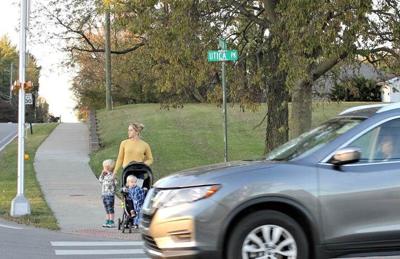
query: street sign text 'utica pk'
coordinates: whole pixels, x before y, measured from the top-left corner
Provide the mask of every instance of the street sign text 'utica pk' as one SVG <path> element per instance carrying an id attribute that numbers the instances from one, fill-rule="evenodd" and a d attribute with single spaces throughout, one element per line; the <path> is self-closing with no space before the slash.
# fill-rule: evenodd
<path id="1" fill-rule="evenodd" d="M 237 50 L 211 50 L 209 51 L 208 52 L 208 61 L 211 62 L 232 61 L 234 61 L 238 60 L 238 54 Z"/>

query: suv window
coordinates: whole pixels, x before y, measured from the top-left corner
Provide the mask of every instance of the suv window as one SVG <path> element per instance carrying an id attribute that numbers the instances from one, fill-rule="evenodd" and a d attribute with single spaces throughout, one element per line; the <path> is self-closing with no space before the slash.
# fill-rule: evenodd
<path id="1" fill-rule="evenodd" d="M 371 163 L 393 161 L 400 161 L 400 119 L 393 119 L 371 130 L 354 141 L 347 146 L 350 147 L 356 147 L 361 149 L 361 158 L 359 163 Z"/>
<path id="2" fill-rule="evenodd" d="M 312 130 L 307 132 L 275 149 L 267 155 L 266 160 L 283 161 L 287 161 L 304 156 L 317 151 L 321 148 L 326 144 L 335 139 L 349 130 L 356 126 L 364 120 L 363 118 L 337 118 L 327 122 Z"/>

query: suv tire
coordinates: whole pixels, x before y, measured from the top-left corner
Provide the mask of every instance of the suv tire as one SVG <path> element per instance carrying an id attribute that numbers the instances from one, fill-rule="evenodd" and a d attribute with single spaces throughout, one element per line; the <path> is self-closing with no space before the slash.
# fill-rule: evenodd
<path id="1" fill-rule="evenodd" d="M 251 214 L 239 221 L 230 236 L 226 254 L 228 259 L 237 259 L 252 258 L 256 258 L 269 254 L 272 256 L 266 258 L 299 259 L 309 259 L 309 250 L 308 241 L 303 230 L 297 222 L 286 214 L 272 210 L 262 210 Z M 273 255 L 278 256 L 273 258 Z"/>

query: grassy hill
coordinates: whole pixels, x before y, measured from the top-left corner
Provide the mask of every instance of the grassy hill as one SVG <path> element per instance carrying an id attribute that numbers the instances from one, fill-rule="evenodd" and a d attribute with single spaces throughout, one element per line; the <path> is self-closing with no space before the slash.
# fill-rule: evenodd
<path id="1" fill-rule="evenodd" d="M 34 169 L 34 157 L 39 146 L 56 127 L 59 124 L 51 123 L 44 124 L 34 124 L 33 129 L 34 135 L 29 134 L 26 136 L 25 143 L 25 153 L 30 154 L 30 159 L 25 162 L 25 197 L 29 200 L 31 208 L 31 214 L 21 217 L 11 217 L 9 213 L 12 199 L 15 197 L 17 190 L 17 151 L 18 149 L 17 140 L 15 140 L 6 147 L 0 154 L 0 173 L 1 177 L 0 184 L 0 217 L 20 223 L 32 225 L 38 227 L 47 228 L 55 230 L 59 229 L 57 223 L 56 219 L 47 204 L 41 191 L 40 186 L 36 178 L 36 173 Z"/>
<path id="2" fill-rule="evenodd" d="M 224 154 L 223 133 L 223 115 L 221 109 L 211 104 L 188 104 L 182 109 L 161 110 L 159 104 L 138 104 L 118 107 L 109 113 L 104 110 L 98 111 L 97 115 L 99 122 L 99 132 L 104 148 L 91 155 L 91 167 L 98 174 L 101 169 L 101 163 L 104 159 L 111 158 L 116 159 L 120 142 L 127 137 L 127 128 L 129 123 L 137 121 L 144 124 L 143 139 L 151 145 L 152 150 L 155 161 L 152 168 L 157 179 L 179 170 L 196 166 L 213 163 L 222 162 Z M 265 123 L 260 127 L 253 129 L 261 121 L 265 114 L 266 106 L 262 106 L 258 112 L 241 112 L 238 106 L 228 108 L 228 140 L 229 160 L 235 160 L 257 158 L 263 156 L 264 146 Z M 336 115 L 345 108 L 359 105 L 364 103 L 315 103 L 313 111 L 313 127 Z"/>

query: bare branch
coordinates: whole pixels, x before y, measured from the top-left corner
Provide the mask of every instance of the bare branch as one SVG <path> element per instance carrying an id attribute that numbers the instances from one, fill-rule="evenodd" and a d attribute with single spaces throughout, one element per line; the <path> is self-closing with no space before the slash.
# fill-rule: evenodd
<path id="1" fill-rule="evenodd" d="M 129 53 L 130 52 L 134 51 L 139 48 L 145 45 L 145 42 L 142 42 L 130 48 L 122 50 L 117 51 L 113 50 L 111 50 L 111 53 L 114 54 L 120 55 Z M 70 51 L 77 51 L 86 52 L 97 53 L 101 53 L 105 52 L 105 50 L 101 48 L 99 50 L 98 48 L 92 49 L 85 49 L 74 46 L 70 48 L 67 49 Z"/>
<path id="2" fill-rule="evenodd" d="M 348 56 L 349 52 L 345 51 L 340 54 L 340 55 L 328 58 L 325 60 L 321 62 L 312 69 L 311 74 L 311 78 L 314 82 L 316 80 L 327 72 L 332 68 L 338 63 L 343 60 Z"/>
<path id="3" fill-rule="evenodd" d="M 253 127 L 253 131 L 254 130 L 261 126 L 264 122 L 268 115 L 268 111 L 263 118 L 257 125 Z"/>
<path id="4" fill-rule="evenodd" d="M 275 0 L 264 0 L 264 6 L 269 19 L 270 19 L 272 23 L 276 23 L 278 21 L 278 17 L 276 12 L 275 10 L 277 3 L 277 1 Z"/>
<path id="5" fill-rule="evenodd" d="M 386 47 L 380 47 L 370 50 L 358 50 L 358 53 L 362 55 L 363 54 L 365 55 L 367 53 L 373 54 L 381 52 L 385 52 L 390 54 L 396 58 L 400 60 L 400 54 L 398 53 L 393 49 Z"/>
<path id="6" fill-rule="evenodd" d="M 83 29 L 84 23 L 85 23 L 90 20 L 90 15 L 88 15 L 80 25 L 79 28 L 81 29 L 75 29 L 73 28 L 69 25 L 65 23 L 56 15 L 55 15 L 51 12 L 44 6 L 50 16 L 55 19 L 58 23 L 60 25 L 66 29 L 67 31 L 78 35 L 89 45 L 89 49 L 82 48 L 75 46 L 66 49 L 73 51 L 73 50 L 85 52 L 90 52 L 94 53 L 105 52 L 105 49 L 103 48 L 96 47 L 94 44 L 84 32 L 82 29 Z M 111 53 L 114 54 L 122 55 L 134 51 L 143 46 L 147 43 L 145 38 L 140 36 L 141 42 L 131 47 L 121 50 L 111 50 Z"/>
<path id="7" fill-rule="evenodd" d="M 269 22 L 258 17 L 264 12 L 264 9 L 255 15 L 245 8 L 244 5 L 247 1 L 244 2 L 244 3 L 236 5 L 236 6 L 242 15 L 246 16 L 246 18 L 247 18 L 257 24 L 258 24 L 263 27 L 267 27 L 269 26 Z"/>

